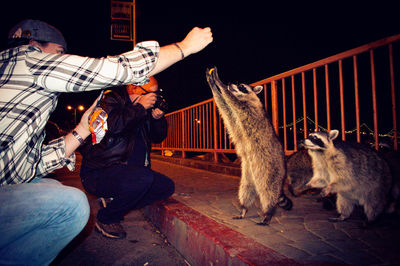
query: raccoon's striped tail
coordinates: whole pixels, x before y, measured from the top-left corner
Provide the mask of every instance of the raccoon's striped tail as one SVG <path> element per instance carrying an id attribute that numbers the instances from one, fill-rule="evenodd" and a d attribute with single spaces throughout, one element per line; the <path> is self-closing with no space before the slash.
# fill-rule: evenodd
<path id="1" fill-rule="evenodd" d="M 291 210 L 293 206 L 293 204 L 291 200 L 292 199 L 290 199 L 283 193 L 282 193 L 278 200 L 278 206 L 286 210 Z"/>

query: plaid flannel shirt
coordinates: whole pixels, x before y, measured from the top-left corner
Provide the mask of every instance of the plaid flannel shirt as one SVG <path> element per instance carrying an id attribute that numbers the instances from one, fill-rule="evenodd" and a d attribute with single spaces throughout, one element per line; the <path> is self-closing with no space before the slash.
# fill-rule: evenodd
<path id="1" fill-rule="evenodd" d="M 142 85 L 148 81 L 147 74 L 153 69 L 158 58 L 159 44 L 153 40 L 137 44 L 134 50 L 117 56 L 111 56 L 104 58 L 91 58 L 72 55 L 64 55 L 43 53 L 40 49 L 26 45 L 6 50 L 0 53 L 0 186 L 28 182 L 36 177 L 42 177 L 56 169 L 66 166 L 72 171 L 75 166 L 75 154 L 65 159 L 65 144 L 64 137 L 52 141 L 47 145 L 42 145 L 45 135 L 44 128 L 51 114 L 57 106 L 58 96 L 61 92 L 80 92 L 133 83 Z"/>

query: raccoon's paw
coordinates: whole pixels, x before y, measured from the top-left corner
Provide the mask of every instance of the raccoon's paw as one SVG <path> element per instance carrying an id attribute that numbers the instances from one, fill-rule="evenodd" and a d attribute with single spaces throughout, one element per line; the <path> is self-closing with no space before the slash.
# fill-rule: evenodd
<path id="1" fill-rule="evenodd" d="M 320 196 L 323 197 L 327 197 L 332 196 L 333 193 L 330 187 L 328 187 L 323 189 L 322 189 L 320 193 Z"/>
<path id="2" fill-rule="evenodd" d="M 272 217 L 272 215 L 265 215 L 267 216 L 263 216 L 262 215 L 263 219 L 261 222 L 255 223 L 258 225 L 265 226 L 270 224 Z"/>
<path id="3" fill-rule="evenodd" d="M 327 186 L 321 190 L 321 196 L 323 197 L 327 197 L 332 195 L 333 194 L 337 193 L 337 185 L 334 181 L 334 183 L 331 183 Z"/>
<path id="4" fill-rule="evenodd" d="M 243 219 L 245 216 L 248 210 L 246 207 L 242 206 L 241 207 L 241 214 L 238 216 L 234 216 L 233 219 Z"/>
<path id="5" fill-rule="evenodd" d="M 338 216 L 340 217 L 332 217 L 328 218 L 328 221 L 333 222 L 340 222 L 344 221 L 349 217 L 346 217 L 342 215 Z"/>

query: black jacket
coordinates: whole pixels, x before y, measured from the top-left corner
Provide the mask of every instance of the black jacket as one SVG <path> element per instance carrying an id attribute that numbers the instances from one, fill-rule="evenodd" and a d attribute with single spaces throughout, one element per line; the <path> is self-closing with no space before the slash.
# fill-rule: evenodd
<path id="1" fill-rule="evenodd" d="M 124 86 L 107 91 L 101 101 L 100 106 L 108 113 L 108 130 L 102 141 L 98 144 L 92 145 L 91 135 L 86 139 L 85 144 L 80 147 L 79 152 L 83 155 L 82 166 L 93 168 L 105 167 L 117 164 L 127 164 L 127 161 L 133 150 L 135 133 L 137 129 L 141 130 L 144 137 L 147 153 L 147 160 L 150 162 L 151 143 L 160 143 L 167 137 L 167 122 L 164 116 L 156 120 L 151 116 L 151 112 L 146 110 L 141 104 L 132 104 Z"/>

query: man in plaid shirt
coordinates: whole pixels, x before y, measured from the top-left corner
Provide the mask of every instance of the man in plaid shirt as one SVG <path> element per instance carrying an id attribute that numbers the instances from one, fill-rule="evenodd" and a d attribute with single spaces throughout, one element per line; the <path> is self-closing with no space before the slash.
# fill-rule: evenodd
<path id="1" fill-rule="evenodd" d="M 33 20 L 24 20 L 11 29 L 9 37 L 12 48 L 0 52 L 0 237 L 0 264 L 48 265 L 57 255 L 85 226 L 90 213 L 87 199 L 83 192 L 75 188 L 64 186 L 54 179 L 42 178 L 56 169 L 66 166 L 72 171 L 75 166 L 75 150 L 90 133 L 88 127 L 88 118 L 93 106 L 85 112 L 80 122 L 72 132 L 43 146 L 45 134 L 43 130 L 51 114 L 56 107 L 59 94 L 63 92 L 80 92 L 127 84 L 145 84 L 149 77 L 158 73 L 191 54 L 202 50 L 213 40 L 210 28 L 193 28 L 181 42 L 161 47 L 154 40 L 137 44 L 134 50 L 120 55 L 97 59 L 65 54 L 67 44 L 61 33 L 55 28 L 45 22 Z"/>

